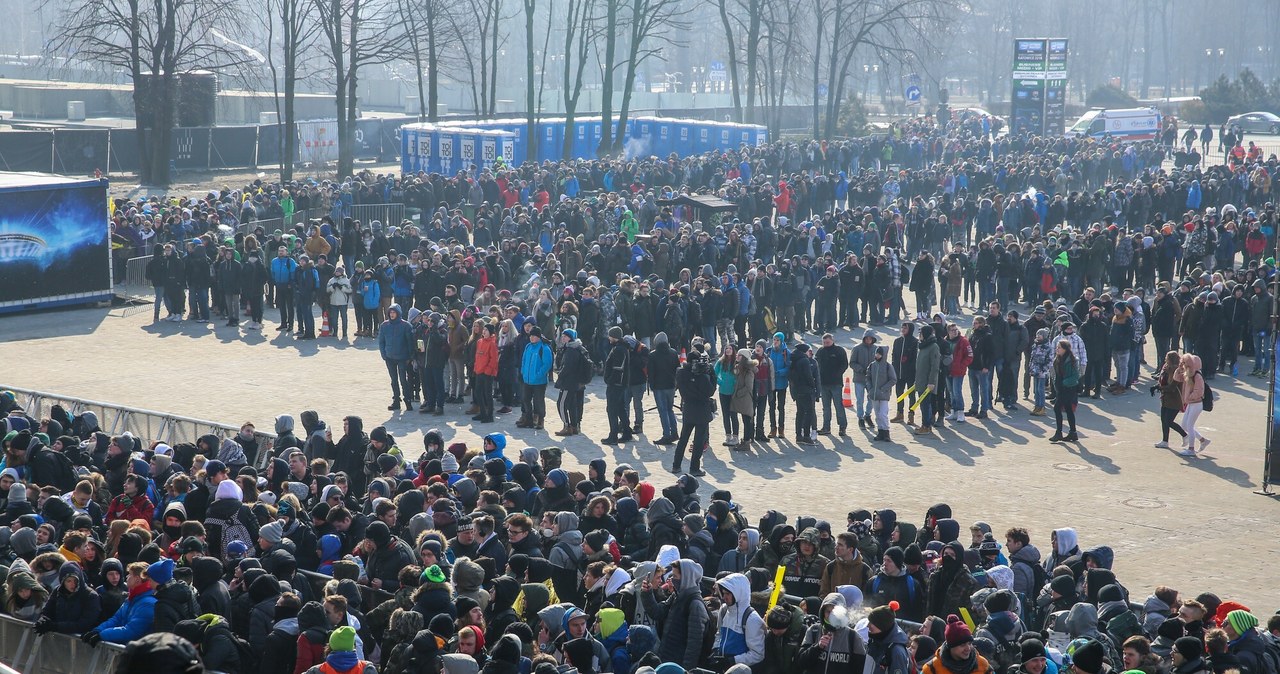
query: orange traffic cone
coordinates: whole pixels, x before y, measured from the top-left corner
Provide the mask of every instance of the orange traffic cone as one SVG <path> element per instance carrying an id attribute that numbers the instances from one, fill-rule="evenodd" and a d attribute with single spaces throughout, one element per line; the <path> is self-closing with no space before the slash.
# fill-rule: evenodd
<path id="1" fill-rule="evenodd" d="M 684 365 L 687 361 L 687 349 L 682 349 L 679 356 L 679 364 Z"/>
<path id="2" fill-rule="evenodd" d="M 845 408 L 850 408 L 854 407 L 854 403 L 853 396 L 851 378 L 847 375 L 844 380 L 844 384 L 842 392 L 842 403 Z"/>
<path id="3" fill-rule="evenodd" d="M 327 337 L 331 335 L 327 310 L 326 312 L 322 312 L 322 323 L 319 337 Z"/>

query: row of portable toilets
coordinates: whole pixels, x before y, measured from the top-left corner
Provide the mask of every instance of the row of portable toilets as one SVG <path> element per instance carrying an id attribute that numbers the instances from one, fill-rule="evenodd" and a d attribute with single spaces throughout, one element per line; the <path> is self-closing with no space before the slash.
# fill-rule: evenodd
<path id="1" fill-rule="evenodd" d="M 516 166 L 528 161 L 558 161 L 562 159 L 566 132 L 572 136 L 571 158 L 588 158 L 597 156 L 596 150 L 603 135 L 603 124 L 600 118 L 574 119 L 571 129 L 564 119 L 546 119 L 537 121 L 537 157 L 528 156 L 527 126 L 524 120 L 513 119 L 409 124 L 400 127 L 402 170 L 408 173 L 424 171 L 451 175 L 473 166 L 492 169 L 500 162 L 507 166 Z M 681 157 L 716 151 L 736 150 L 744 146 L 758 146 L 768 142 L 767 128 L 759 125 L 652 117 L 639 117 L 628 121 L 623 146 L 625 157 L 657 156 L 664 157 L 674 153 Z"/>

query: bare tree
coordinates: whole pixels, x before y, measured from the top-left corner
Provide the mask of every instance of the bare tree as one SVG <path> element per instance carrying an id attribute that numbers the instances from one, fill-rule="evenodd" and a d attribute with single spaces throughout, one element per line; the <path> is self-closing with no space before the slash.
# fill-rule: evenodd
<path id="1" fill-rule="evenodd" d="M 599 5 L 603 5 L 604 20 L 601 38 L 604 42 L 604 51 L 602 67 L 601 102 L 602 129 L 600 142 L 596 149 L 597 156 L 604 156 L 610 153 L 613 147 L 613 139 L 611 126 L 613 109 L 612 102 L 614 91 L 614 75 L 617 65 L 617 37 L 621 4 L 625 0 L 598 0 Z"/>
<path id="2" fill-rule="evenodd" d="M 566 116 L 566 129 L 562 146 L 562 157 L 572 157 L 573 134 L 568 131 L 574 128 L 577 107 L 583 87 L 584 76 L 588 63 L 588 59 L 594 36 L 594 0 L 568 0 L 565 19 L 564 58 L 562 92 Z"/>
<path id="3" fill-rule="evenodd" d="M 688 27 L 687 16 L 691 8 L 678 0 L 630 0 L 630 15 L 627 21 L 628 33 L 628 51 L 626 61 L 622 100 L 617 123 L 618 134 L 613 139 L 611 150 L 614 154 L 621 151 L 624 141 L 623 132 L 628 121 L 632 97 L 639 68 L 645 61 L 661 52 L 662 45 L 681 45 L 673 36 L 683 34 Z M 609 118 L 604 116 L 605 129 L 604 133 L 608 133 Z"/>
<path id="4" fill-rule="evenodd" d="M 239 25 L 240 17 L 235 0 L 73 0 L 65 3 L 48 4 L 58 17 L 51 31 L 50 51 L 65 54 L 77 61 L 127 70 L 133 84 L 133 104 L 139 127 L 137 135 L 141 183 L 166 187 L 171 181 L 169 158 L 172 130 L 176 123 L 176 105 L 180 96 L 179 75 L 193 68 L 224 71 L 247 62 L 245 53 L 238 46 L 216 40 L 210 26 Z"/>
<path id="5" fill-rule="evenodd" d="M 419 121 L 429 121 L 434 122 L 438 120 L 439 89 L 439 76 L 441 56 L 444 49 L 458 39 L 458 32 L 441 30 L 446 21 L 447 5 L 443 0 L 397 0 L 397 11 L 403 24 L 414 70 L 419 103 Z"/>
<path id="6" fill-rule="evenodd" d="M 352 175 L 354 167 L 354 134 L 358 97 L 359 71 L 365 66 L 390 63 L 402 57 L 407 39 L 394 4 L 388 0 L 312 0 L 327 48 L 326 55 L 333 69 L 339 152 L 337 169 L 339 176 Z"/>
<path id="7" fill-rule="evenodd" d="M 280 27 L 280 47 L 283 69 L 282 77 L 277 71 L 273 49 L 268 49 L 268 60 L 272 78 L 277 117 L 281 124 L 279 139 L 279 149 L 281 161 L 281 181 L 288 184 L 293 178 L 293 159 L 297 150 L 297 133 L 295 107 L 297 84 L 299 78 L 301 61 L 313 42 L 318 29 L 311 13 L 312 5 L 308 0 L 268 0 L 267 22 L 269 43 L 274 42 L 274 35 L 277 19 Z M 281 86 L 283 90 L 283 102 L 281 98 Z"/>
<path id="8" fill-rule="evenodd" d="M 534 79 L 535 72 L 534 25 L 536 16 L 537 0 L 522 0 L 525 23 L 525 33 L 526 49 L 525 58 L 526 116 L 526 157 L 536 162 L 538 141 L 537 124 L 537 110 Z"/>
<path id="9" fill-rule="evenodd" d="M 765 122 L 769 129 L 771 137 L 780 137 L 783 105 L 788 91 L 788 83 L 801 76 L 800 68 L 805 54 L 797 36 L 803 28 L 803 7 L 796 2 L 767 3 L 763 22 L 765 27 L 764 36 L 765 49 L 762 78 L 765 107 L 768 113 Z"/>

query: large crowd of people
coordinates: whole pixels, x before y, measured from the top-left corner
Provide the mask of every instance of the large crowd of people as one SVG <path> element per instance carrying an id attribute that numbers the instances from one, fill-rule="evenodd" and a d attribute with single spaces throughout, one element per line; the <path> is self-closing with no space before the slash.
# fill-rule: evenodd
<path id="1" fill-rule="evenodd" d="M 230 325 L 262 330 L 266 308 L 278 310 L 277 331 L 299 338 L 350 340 L 349 313 L 355 313 L 355 339 L 374 339 L 391 378 L 391 407 L 442 416 L 449 405 L 482 424 L 520 409 L 518 426 L 544 427 L 546 388 L 555 390 L 561 435 L 579 434 L 585 387 L 598 375 L 605 381 L 610 443 L 629 441 L 643 432 L 641 414 L 650 391 L 661 423 L 660 445 L 689 437 L 675 424 L 676 401 L 692 424 L 694 473 L 717 410 L 728 446 L 742 449 L 786 435 L 788 398 L 796 443 L 813 444 L 825 433 L 847 434 L 842 384 L 851 378 L 859 427 L 885 441 L 893 423 L 905 420 L 916 434 L 1029 405 L 1031 415 L 1055 415 L 1054 440 L 1075 441 L 1078 399 L 1100 399 L 1150 385 L 1160 394 L 1163 448 L 1177 432 L 1184 455 L 1194 456 L 1210 442 L 1195 426 L 1217 373 L 1262 375 L 1271 368 L 1277 215 L 1270 182 L 1280 163 L 1226 128 L 1222 164 L 1166 163 L 1169 145 L 992 134 L 973 118 L 943 127 L 926 120 L 903 121 L 884 137 L 839 142 L 781 143 L 684 158 L 599 159 L 463 170 L 454 175 L 355 176 L 342 181 L 254 185 L 211 191 L 202 198 L 118 200 L 113 207 L 113 228 L 122 250 L 155 250 L 146 274 L 156 288 L 154 320 L 208 322 L 211 312 Z M 403 202 L 413 216 L 396 226 L 350 219 L 351 203 Z M 267 233 L 254 218 L 289 215 L 301 209 L 330 214 Z M 711 193 L 734 208 L 708 213 L 687 197 Z M 857 330 L 852 345 L 824 338 L 842 328 Z"/>
<path id="2" fill-rule="evenodd" d="M 37 639 L 52 634 L 127 646 L 116 672 L 251 674 L 478 674 L 678 674 L 688 672 L 735 674 L 831 674 L 831 666 L 850 674 L 1040 674 L 1070 670 L 1075 674 L 1277 674 L 1280 618 L 1215 593 L 1163 585 L 1142 590 L 1124 582 L 1127 564 L 1108 545 L 1082 541 L 1070 526 L 1033 534 L 1014 522 L 1002 530 L 979 518 L 966 528 L 946 503 L 932 505 L 916 525 L 890 508 L 852 508 L 841 524 L 769 509 L 752 520 L 726 488 L 708 493 L 692 474 L 651 483 L 630 466 L 592 460 L 585 473 L 563 467 L 561 447 L 513 449 L 502 432 L 485 435 L 481 447 L 446 442 L 438 430 L 400 439 L 351 415 L 332 426 L 313 411 L 276 417 L 274 441 L 262 442 L 250 423 L 232 437 L 202 436 L 194 443 L 167 444 L 103 432 L 91 411 L 75 416 L 56 405 L 44 419 L 27 416 L 15 394 L 0 391 L 5 456 L 0 475 L 0 560 L 5 564 L 0 612 L 29 624 Z"/>
<path id="3" fill-rule="evenodd" d="M 1163 448 L 1175 432 L 1189 458 L 1209 445 L 1196 420 L 1212 407 L 1214 377 L 1271 371 L 1277 215 L 1270 184 L 1280 160 L 1231 148 L 1220 165 L 1181 161 L 1169 169 L 1163 144 L 991 134 L 979 120 L 940 126 L 918 119 L 898 124 L 884 137 L 829 143 L 782 143 L 694 157 L 583 160 L 425 174 L 250 185 L 193 198 L 114 200 L 111 225 L 120 256 L 153 253 L 146 275 L 156 289 L 155 320 L 225 323 L 263 331 L 269 308 L 283 339 L 369 339 L 386 365 L 394 409 L 483 426 L 506 414 L 520 427 L 543 430 L 550 387 L 564 438 L 581 433 L 587 386 L 603 380 L 609 443 L 675 444 L 671 479 L 649 481 L 629 466 L 593 461 L 585 475 L 562 467 L 560 447 L 511 449 L 500 431 L 471 448 L 426 431 L 421 450 L 354 415 L 331 425 L 312 412 L 277 417 L 268 447 L 247 423 L 238 434 L 173 445 L 101 431 L 92 412 L 28 417 L 14 394 L 0 391 L 5 456 L 0 464 L 0 559 L 8 563 L 0 609 L 36 630 L 125 645 L 148 670 L 279 674 L 405 672 L 516 674 L 830 673 L 830 665 L 853 674 L 1110 674 L 1280 674 L 1280 619 L 1215 596 L 1162 586 L 1131 596 L 1109 546 L 1083 547 L 1070 527 L 1033 535 L 1013 521 L 1003 534 L 982 520 L 965 531 L 944 503 L 915 527 L 890 509 L 852 510 L 843 525 L 783 515 L 784 503 L 750 521 L 727 489 L 700 496 L 701 463 L 717 415 L 730 448 L 849 435 L 851 412 L 864 436 L 881 441 L 900 423 L 925 436 L 941 425 L 1010 414 L 1055 415 L 1054 441 L 1076 442 L 1076 405 L 1145 388 L 1159 400 Z M 351 204 L 403 202 L 411 217 L 396 225 L 351 219 Z M 256 220 L 328 212 L 267 233 Z M 735 209 L 710 214 L 687 196 L 716 195 Z M 649 395 L 661 428 L 643 425 Z"/>

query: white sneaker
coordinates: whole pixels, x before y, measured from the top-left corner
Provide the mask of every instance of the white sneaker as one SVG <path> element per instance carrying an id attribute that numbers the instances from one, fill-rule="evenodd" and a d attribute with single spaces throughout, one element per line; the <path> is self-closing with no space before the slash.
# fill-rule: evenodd
<path id="1" fill-rule="evenodd" d="M 1200 443 L 1199 452 L 1204 452 L 1212 441 L 1207 438 L 1202 436 L 1200 439 Z"/>
<path id="2" fill-rule="evenodd" d="M 1171 448 L 1167 441 L 1161 441 L 1154 444 L 1155 448 L 1167 449 Z"/>
<path id="3" fill-rule="evenodd" d="M 958 411 L 960 412 L 956 412 L 955 423 L 965 423 L 966 419 L 963 411 Z"/>
<path id="4" fill-rule="evenodd" d="M 1185 448 L 1179 452 L 1180 456 L 1188 457 L 1192 457 L 1196 456 L 1196 452 L 1192 449 L 1188 448 Z"/>

